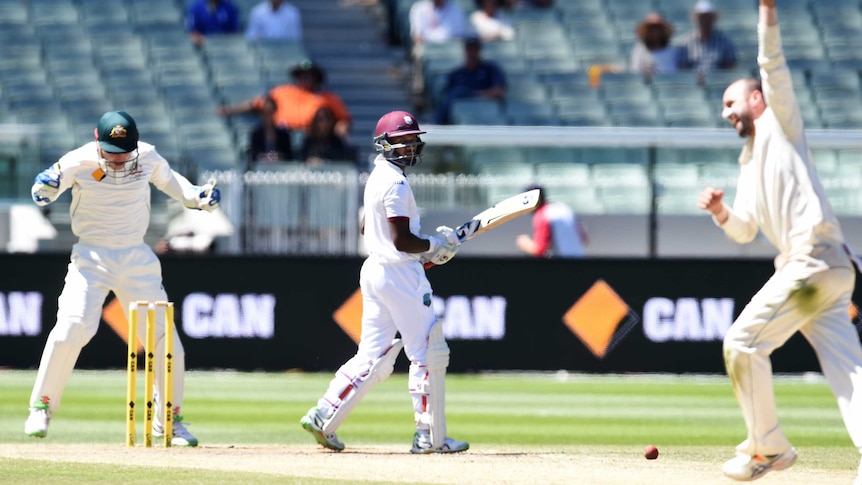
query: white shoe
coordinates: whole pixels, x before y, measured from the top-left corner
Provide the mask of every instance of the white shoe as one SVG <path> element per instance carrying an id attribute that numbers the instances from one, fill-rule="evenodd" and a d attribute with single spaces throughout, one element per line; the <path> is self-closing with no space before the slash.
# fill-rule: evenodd
<path id="1" fill-rule="evenodd" d="M 787 469 L 795 463 L 797 456 L 795 449 L 791 447 L 790 449 L 780 454 L 767 456 L 739 454 L 734 458 L 728 461 L 724 464 L 722 469 L 724 474 L 728 477 L 740 481 L 752 481 L 760 478 L 768 472 Z"/>
<path id="2" fill-rule="evenodd" d="M 422 433 L 415 432 L 411 453 L 418 454 L 443 453 L 456 453 L 465 451 L 469 449 L 469 443 L 456 440 L 450 437 L 446 437 L 442 446 L 436 449 L 432 447 L 430 435 Z"/>
<path id="3" fill-rule="evenodd" d="M 194 447 L 198 445 L 198 439 L 187 430 L 182 422 L 183 420 L 182 416 L 174 414 L 172 428 L 171 446 L 190 447 Z M 164 437 L 164 425 L 154 420 L 153 427 L 153 434 L 154 438 L 160 438 Z"/>
<path id="4" fill-rule="evenodd" d="M 324 434 L 323 430 L 324 420 L 320 413 L 319 408 L 315 406 L 310 409 L 306 415 L 301 418 L 300 423 L 303 428 L 313 435 L 316 441 L 324 447 L 334 451 L 340 451 L 344 450 L 345 446 L 338 438 L 336 433 Z"/>
<path id="5" fill-rule="evenodd" d="M 46 437 L 50 418 L 50 412 L 45 404 L 37 404 L 30 408 L 30 413 L 25 425 L 25 433 L 30 436 L 42 438 Z"/>

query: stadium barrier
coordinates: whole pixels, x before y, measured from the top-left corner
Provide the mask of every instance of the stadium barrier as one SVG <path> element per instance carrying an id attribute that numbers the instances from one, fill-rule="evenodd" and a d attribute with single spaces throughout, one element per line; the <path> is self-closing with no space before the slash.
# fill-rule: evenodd
<path id="1" fill-rule="evenodd" d="M 637 259 L 546 260 L 460 257 L 427 273 L 436 292 L 432 301 L 452 350 L 451 372 L 530 370 L 608 373 L 647 372 L 684 373 L 723 373 L 722 338 L 735 317 L 772 272 L 771 260 L 661 260 Z M 334 371 L 355 352 L 360 323 L 359 258 L 169 256 L 163 257 L 164 285 L 176 307 L 176 330 L 184 342 L 188 369 L 206 369 Z M 68 259 L 66 255 L 0 255 L 0 264 L 13 278 L 0 279 L 0 368 L 35 368 L 54 319 Z M 123 368 L 125 343 L 113 329 L 126 329 L 124 307 L 110 298 L 101 317 L 104 324 L 77 361 L 80 368 Z M 774 371 L 785 373 L 817 371 L 816 356 L 800 335 L 773 354 Z M 397 371 L 407 371 L 403 355 Z M 854 301 L 862 301 L 862 292 L 857 289 Z"/>

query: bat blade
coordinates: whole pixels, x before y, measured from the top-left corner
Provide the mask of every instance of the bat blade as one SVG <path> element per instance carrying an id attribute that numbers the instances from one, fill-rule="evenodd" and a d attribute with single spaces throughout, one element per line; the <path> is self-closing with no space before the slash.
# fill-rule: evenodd
<path id="1" fill-rule="evenodd" d="M 465 241 L 507 222 L 521 215 L 535 210 L 539 201 L 540 189 L 533 189 L 508 198 L 481 212 L 455 229 L 455 233 L 461 242 Z M 428 269 L 435 264 L 428 262 L 423 266 Z"/>
<path id="2" fill-rule="evenodd" d="M 462 242 L 505 223 L 523 214 L 533 211 L 536 207 L 539 200 L 540 190 L 535 189 L 512 196 L 479 213 L 456 229 L 456 233 Z"/>

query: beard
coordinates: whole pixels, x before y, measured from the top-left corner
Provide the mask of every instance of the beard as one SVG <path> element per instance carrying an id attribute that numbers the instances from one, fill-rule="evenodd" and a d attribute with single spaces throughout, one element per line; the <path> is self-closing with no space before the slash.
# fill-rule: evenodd
<path id="1" fill-rule="evenodd" d="M 739 118 L 737 122 L 734 124 L 734 128 L 735 128 L 740 137 L 745 138 L 750 137 L 753 133 L 754 124 L 752 120 L 748 118 Z"/>

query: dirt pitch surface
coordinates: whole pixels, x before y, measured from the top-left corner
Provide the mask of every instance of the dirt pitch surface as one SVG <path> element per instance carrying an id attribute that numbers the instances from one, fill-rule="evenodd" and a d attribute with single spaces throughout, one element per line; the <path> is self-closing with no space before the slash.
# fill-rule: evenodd
<path id="1" fill-rule="evenodd" d="M 284 477 L 343 480 L 347 483 L 367 482 L 371 483 L 510 484 L 621 484 L 699 485 L 736 483 L 720 475 L 721 462 L 697 461 L 704 451 L 666 453 L 655 460 L 644 460 L 640 450 L 629 447 L 567 447 L 556 451 L 528 447 L 494 448 L 483 446 L 460 454 L 444 455 L 412 455 L 402 446 L 360 446 L 336 453 L 307 445 L 277 446 L 201 446 L 197 448 L 133 448 L 116 445 L 38 443 L 34 444 L 0 444 L 0 458 L 42 460 L 61 463 L 85 463 L 125 465 L 146 462 L 167 467 L 261 473 Z M 853 478 L 853 472 L 807 469 L 801 462 L 787 471 L 770 473 L 756 483 L 762 484 L 848 484 Z"/>

